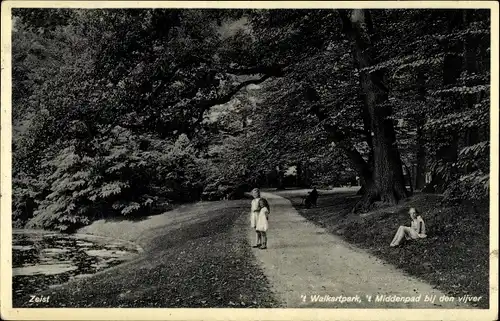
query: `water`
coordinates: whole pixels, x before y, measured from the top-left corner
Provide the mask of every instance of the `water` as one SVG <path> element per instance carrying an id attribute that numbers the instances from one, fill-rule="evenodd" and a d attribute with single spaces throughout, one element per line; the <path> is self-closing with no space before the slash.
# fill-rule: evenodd
<path id="1" fill-rule="evenodd" d="M 97 272 L 124 262 L 138 253 L 140 249 L 127 242 L 103 238 L 94 237 L 89 235 L 68 235 L 57 233 L 37 231 L 30 232 L 22 231 L 14 231 L 12 240 L 13 294 L 14 299 L 30 295 L 34 295 L 40 291 L 56 287 L 68 281 L 92 275 Z"/>

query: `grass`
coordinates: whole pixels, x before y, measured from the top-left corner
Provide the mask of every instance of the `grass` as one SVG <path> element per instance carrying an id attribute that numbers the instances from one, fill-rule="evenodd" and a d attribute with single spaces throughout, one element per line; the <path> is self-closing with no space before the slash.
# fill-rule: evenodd
<path id="1" fill-rule="evenodd" d="M 169 210 L 163 213 L 142 218 L 141 220 L 130 220 L 125 217 L 121 218 L 117 217 L 113 219 L 104 219 L 95 221 L 90 225 L 79 229 L 76 233 L 89 234 L 110 237 L 117 239 L 122 239 L 136 243 L 146 249 L 149 245 L 156 237 L 169 231 L 178 229 L 182 225 L 191 224 L 197 222 L 206 221 L 211 219 L 211 213 L 216 213 L 226 207 L 227 203 L 220 201 L 215 202 L 201 202 L 177 206 L 175 209 Z"/>
<path id="2" fill-rule="evenodd" d="M 410 274 L 428 282 L 449 295 L 457 297 L 465 295 L 483 296 L 476 306 L 480 308 L 488 308 L 489 304 L 489 209 L 487 204 L 462 204 L 455 206 L 443 206 L 439 195 L 417 194 L 399 205 L 374 211 L 363 215 L 349 213 L 353 206 L 359 198 L 353 191 L 319 196 L 317 208 L 306 209 L 299 204 L 303 201 L 296 191 L 282 191 L 280 195 L 289 199 L 302 216 L 325 228 L 331 233 L 342 236 L 345 240 L 392 264 Z M 396 248 L 388 247 L 399 225 L 409 225 L 408 207 L 414 207 L 421 212 L 426 224 L 428 237 L 417 241 L 407 242 Z"/>
<path id="3" fill-rule="evenodd" d="M 248 201 L 225 201 L 225 207 L 207 212 L 205 216 L 211 219 L 185 221 L 170 228 L 160 227 L 150 233 L 146 248 L 146 252 L 135 260 L 107 270 L 88 278 L 65 284 L 58 288 L 45 291 L 37 294 L 50 296 L 49 303 L 30 304 L 28 297 L 13 303 L 15 307 L 187 307 L 273 307 L 277 306 L 264 275 L 256 264 L 246 237 L 246 216 L 241 214 L 248 208 Z"/>

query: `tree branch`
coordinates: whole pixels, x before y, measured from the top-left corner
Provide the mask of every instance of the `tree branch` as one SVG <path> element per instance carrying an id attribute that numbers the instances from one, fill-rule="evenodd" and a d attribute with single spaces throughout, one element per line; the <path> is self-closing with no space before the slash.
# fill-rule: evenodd
<path id="1" fill-rule="evenodd" d="M 228 102 L 243 88 L 251 84 L 258 84 L 263 82 L 271 77 L 271 74 L 267 74 L 262 77 L 257 79 L 248 80 L 243 82 L 239 84 L 227 93 L 226 94 L 213 99 L 207 100 L 202 102 L 195 108 L 199 110 L 198 116 L 196 120 L 193 124 L 192 127 L 193 130 L 203 121 L 204 113 L 212 107 L 218 105 L 224 104 Z"/>
<path id="2" fill-rule="evenodd" d="M 327 133 L 328 139 L 334 143 L 345 152 L 355 167 L 359 175 L 366 178 L 371 177 L 372 173 L 369 165 L 358 151 L 349 140 L 347 135 L 337 127 L 331 124 L 325 122 L 329 117 L 320 108 L 321 104 L 313 102 L 320 100 L 314 88 L 309 87 L 306 90 L 307 99 L 314 103 L 313 104 L 309 111 L 316 116 L 321 123 L 323 123 L 323 127 Z"/>

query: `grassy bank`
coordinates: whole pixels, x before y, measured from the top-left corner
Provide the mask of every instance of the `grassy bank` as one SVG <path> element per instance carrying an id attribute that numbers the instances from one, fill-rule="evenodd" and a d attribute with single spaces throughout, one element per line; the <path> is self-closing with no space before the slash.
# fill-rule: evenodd
<path id="1" fill-rule="evenodd" d="M 204 222 L 212 219 L 213 214 L 227 207 L 227 203 L 222 201 L 217 201 L 213 202 L 203 202 L 181 205 L 173 209 L 157 215 L 153 215 L 132 220 L 125 217 L 117 217 L 110 219 L 104 219 L 95 221 L 90 225 L 84 227 L 78 230 L 77 233 L 87 234 L 110 237 L 117 239 L 121 239 L 136 243 L 146 249 L 158 235 L 170 230 L 176 230 L 183 225 Z"/>
<path id="2" fill-rule="evenodd" d="M 196 204 L 192 211 L 185 207 L 184 215 L 178 215 L 176 223 L 166 224 L 146 229 L 141 233 L 135 232 L 128 236 L 131 241 L 140 240 L 146 251 L 136 259 L 88 278 L 72 282 L 39 294 L 50 296 L 50 302 L 30 305 L 28 297 L 13 303 L 15 307 L 250 307 L 272 307 L 276 305 L 264 275 L 256 264 L 246 237 L 246 216 L 241 214 L 248 208 L 248 200 L 230 201 L 213 203 Z M 202 208 L 206 209 L 201 216 L 193 217 L 193 213 Z M 127 232 L 122 230 L 122 238 L 127 236 Z"/>
<path id="3" fill-rule="evenodd" d="M 302 216 L 325 228 L 331 233 L 342 236 L 345 240 L 404 270 L 409 274 L 421 278 L 449 295 L 456 296 L 469 295 L 482 297 L 477 307 L 487 308 L 489 304 L 489 213 L 487 203 L 481 206 L 470 204 L 462 204 L 458 206 L 445 206 L 440 203 L 441 197 L 437 195 L 417 194 L 400 205 L 375 211 L 362 215 L 349 213 L 353 206 L 359 198 L 351 188 L 339 192 L 320 195 L 317 208 L 306 209 L 300 205 L 304 193 L 296 191 L 282 191 L 277 194 L 289 199 Z M 389 245 L 399 225 L 409 225 L 408 207 L 414 207 L 421 212 L 426 222 L 428 238 L 404 243 L 401 247 L 391 248 Z"/>

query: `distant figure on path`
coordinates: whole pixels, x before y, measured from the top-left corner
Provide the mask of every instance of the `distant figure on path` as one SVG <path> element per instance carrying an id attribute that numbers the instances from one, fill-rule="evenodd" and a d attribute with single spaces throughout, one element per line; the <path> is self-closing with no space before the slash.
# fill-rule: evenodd
<path id="1" fill-rule="evenodd" d="M 417 214 L 416 208 L 409 208 L 409 214 L 411 219 L 411 223 L 410 227 L 404 226 L 400 226 L 397 231 L 390 245 L 392 247 L 398 246 L 404 238 L 407 240 L 417 239 L 426 237 L 426 233 L 424 220 L 421 216 Z"/>

